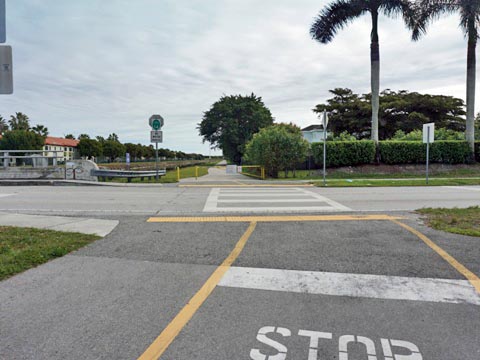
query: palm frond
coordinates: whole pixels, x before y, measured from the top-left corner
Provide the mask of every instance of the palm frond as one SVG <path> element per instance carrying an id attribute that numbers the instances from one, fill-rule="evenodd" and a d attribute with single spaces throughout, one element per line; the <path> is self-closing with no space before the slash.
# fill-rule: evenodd
<path id="1" fill-rule="evenodd" d="M 474 1 L 460 0 L 459 3 L 458 9 L 460 13 L 460 26 L 464 32 L 465 36 L 475 40 L 478 39 L 478 28 L 480 24 L 480 1 Z"/>
<path id="2" fill-rule="evenodd" d="M 416 13 L 412 29 L 412 39 L 416 41 L 423 35 L 425 34 L 430 23 L 442 16 L 442 15 L 452 13 L 458 10 L 459 6 L 459 0 L 421 0 L 415 4 L 413 8 Z"/>
<path id="3" fill-rule="evenodd" d="M 345 27 L 350 22 L 361 15 L 365 12 L 369 11 L 366 0 L 337 0 L 324 8 L 316 18 L 310 29 L 310 33 L 312 38 L 322 43 L 327 43 L 332 41 L 337 32 Z"/>
<path id="4" fill-rule="evenodd" d="M 416 9 L 413 3 L 408 0 L 382 0 L 379 9 L 386 15 L 390 17 L 394 17 L 400 15 L 403 17 L 405 23 L 409 28 L 413 30 L 416 20 Z"/>

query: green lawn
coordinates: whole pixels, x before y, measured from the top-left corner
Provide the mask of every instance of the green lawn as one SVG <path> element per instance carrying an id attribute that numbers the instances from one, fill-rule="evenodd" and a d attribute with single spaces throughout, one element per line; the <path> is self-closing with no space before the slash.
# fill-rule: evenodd
<path id="1" fill-rule="evenodd" d="M 453 178 L 451 179 L 430 179 L 428 185 L 426 185 L 425 179 L 403 179 L 395 180 L 373 179 L 347 179 L 349 180 L 341 179 L 327 179 L 327 187 L 382 187 L 403 186 L 447 186 L 470 185 L 480 185 L 480 178 L 468 179 L 457 179 Z M 323 181 L 311 182 L 316 186 L 323 187 Z"/>
<path id="2" fill-rule="evenodd" d="M 166 175 L 159 178 L 158 183 L 173 183 L 177 182 L 177 170 L 167 170 Z M 195 165 L 190 167 L 180 168 L 180 175 L 181 179 L 186 178 L 190 178 L 195 177 Z M 145 178 L 143 182 L 142 182 L 140 178 L 134 178 L 131 181 L 132 183 L 157 183 L 156 178 L 150 179 Z M 200 166 L 198 169 L 198 176 L 200 177 L 208 174 L 208 167 Z M 127 178 L 114 178 L 111 180 L 107 179 L 107 182 L 127 183 Z"/>
<path id="3" fill-rule="evenodd" d="M 70 233 L 29 228 L 5 227 L 0 227 L 0 280 L 4 279 L 26 270 L 44 263 L 52 259 L 63 256 L 88 244 L 100 238 L 99 236 L 76 233 Z"/>
<path id="4" fill-rule="evenodd" d="M 327 169 L 327 179 L 386 179 L 421 178 L 425 176 L 425 173 L 413 172 L 378 173 L 374 172 L 347 172 L 334 169 Z M 480 167 L 476 166 L 472 166 L 471 168 L 465 168 L 443 171 L 431 171 L 431 178 L 439 177 L 440 178 L 475 177 L 480 177 Z M 292 172 L 288 172 L 288 179 L 296 180 L 314 180 L 323 178 L 323 173 L 318 170 L 314 170 L 310 171 L 306 170 L 296 170 L 296 175 L 294 178 Z M 285 179 L 285 171 L 279 171 L 279 180 Z"/>
<path id="5" fill-rule="evenodd" d="M 435 229 L 457 234 L 480 237 L 480 207 L 476 206 L 463 209 L 456 208 L 452 209 L 436 208 L 426 208 L 417 210 L 418 213 L 424 215 L 425 217 L 426 224 Z"/>

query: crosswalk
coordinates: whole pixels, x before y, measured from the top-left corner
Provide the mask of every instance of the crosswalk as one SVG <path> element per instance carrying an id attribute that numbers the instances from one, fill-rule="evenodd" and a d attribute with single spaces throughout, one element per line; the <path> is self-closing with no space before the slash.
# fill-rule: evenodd
<path id="1" fill-rule="evenodd" d="M 208 197 L 203 210 L 205 212 L 288 212 L 321 211 L 329 212 L 336 211 L 351 211 L 351 209 L 319 194 L 304 188 L 262 188 L 258 187 L 246 188 L 238 187 L 240 188 L 213 188 Z"/>

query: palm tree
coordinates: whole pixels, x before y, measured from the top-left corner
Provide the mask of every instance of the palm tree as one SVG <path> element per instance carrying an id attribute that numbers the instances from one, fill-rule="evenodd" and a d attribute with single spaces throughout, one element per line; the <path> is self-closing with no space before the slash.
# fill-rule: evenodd
<path id="1" fill-rule="evenodd" d="M 370 13 L 372 21 L 371 40 L 371 48 L 370 52 L 371 60 L 372 123 L 371 138 L 378 143 L 378 123 L 379 101 L 380 75 L 380 58 L 378 28 L 378 18 L 381 13 L 387 16 L 391 16 L 402 14 L 406 23 L 409 28 L 413 28 L 413 13 L 408 0 L 337 0 L 325 7 L 319 14 L 311 27 L 310 32 L 313 39 L 325 44 L 331 42 L 338 31 L 342 29 L 350 22 L 364 14 Z"/>
<path id="2" fill-rule="evenodd" d="M 414 25 L 412 37 L 416 42 L 426 32 L 428 24 L 442 15 L 456 12 L 460 13 L 460 27 L 468 41 L 467 50 L 467 65 L 466 96 L 467 111 L 466 122 L 466 129 L 465 136 L 474 155 L 475 129 L 475 100 L 476 78 L 476 46 L 479 35 L 480 19 L 480 2 L 477 0 L 443 0 L 439 1 L 429 0 L 421 0 L 418 4 L 418 18 Z"/>
<path id="3" fill-rule="evenodd" d="M 37 125 L 32 128 L 31 129 L 31 130 L 39 135 L 43 136 L 44 137 L 48 136 L 49 133 L 48 128 L 42 125 Z"/>
<path id="4" fill-rule="evenodd" d="M 11 131 L 12 130 L 26 130 L 26 131 L 30 130 L 30 124 L 28 116 L 20 112 L 16 112 L 15 116 L 11 115 L 11 117 L 9 121 Z"/>
<path id="5" fill-rule="evenodd" d="M 0 136 L 4 131 L 8 130 L 8 125 L 5 119 L 1 116 L 0 117 Z"/>

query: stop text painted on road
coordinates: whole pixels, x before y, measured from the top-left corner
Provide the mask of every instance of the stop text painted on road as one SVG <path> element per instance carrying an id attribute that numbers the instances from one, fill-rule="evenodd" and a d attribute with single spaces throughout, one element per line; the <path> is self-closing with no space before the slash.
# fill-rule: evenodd
<path id="1" fill-rule="evenodd" d="M 365 352 L 368 360 L 423 360 L 422 355 L 416 345 L 408 341 L 382 338 L 380 340 L 380 346 L 383 352 L 383 357 L 377 355 L 377 349 L 374 341 L 368 337 L 351 335 L 341 335 L 338 339 L 338 360 L 349 360 L 349 344 L 364 344 Z M 289 337 L 293 335 L 290 329 L 282 327 L 266 326 L 259 329 L 256 339 L 261 343 L 273 349 L 276 353 L 272 355 L 265 354 L 259 349 L 252 349 L 249 357 L 253 360 L 286 360 L 289 353 L 287 346 L 267 336 L 269 334 L 277 334 L 276 340 L 280 334 L 283 337 Z M 298 336 L 310 338 L 308 356 L 308 360 L 319 360 L 319 355 L 318 353 L 320 340 L 333 340 L 333 334 L 329 332 L 325 332 L 306 330 L 298 330 Z"/>

